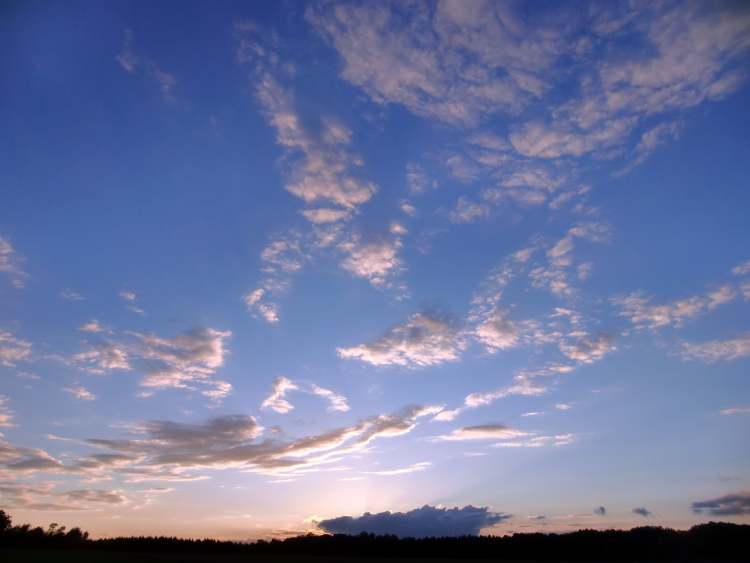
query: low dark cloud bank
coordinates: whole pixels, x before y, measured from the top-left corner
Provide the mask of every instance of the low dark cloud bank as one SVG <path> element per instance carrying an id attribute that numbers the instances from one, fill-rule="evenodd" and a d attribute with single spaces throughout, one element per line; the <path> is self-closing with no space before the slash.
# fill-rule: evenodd
<path id="1" fill-rule="evenodd" d="M 365 532 L 380 535 L 388 534 L 403 537 L 434 537 L 478 535 L 481 529 L 494 525 L 511 517 L 509 514 L 490 512 L 487 507 L 476 507 L 469 505 L 462 508 L 440 508 L 427 505 L 407 512 L 384 512 L 376 514 L 366 513 L 359 517 L 344 516 L 320 521 L 317 526 L 328 533 L 356 535 Z"/>
<path id="2" fill-rule="evenodd" d="M 647 517 L 652 515 L 651 511 L 644 507 L 637 507 L 639 508 L 634 508 L 632 511 L 633 513 L 644 517 Z"/>
<path id="3" fill-rule="evenodd" d="M 732 493 L 713 499 L 693 502 L 691 506 L 692 510 L 697 514 L 702 514 L 704 513 L 717 516 L 727 516 L 750 515 L 750 493 Z"/>

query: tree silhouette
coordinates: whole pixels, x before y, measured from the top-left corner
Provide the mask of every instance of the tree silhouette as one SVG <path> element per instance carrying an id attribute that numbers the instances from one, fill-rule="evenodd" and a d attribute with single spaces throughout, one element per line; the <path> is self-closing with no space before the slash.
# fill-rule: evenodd
<path id="1" fill-rule="evenodd" d="M 250 559 L 260 556 L 287 560 L 311 558 L 322 560 L 333 557 L 376 558 L 491 559 L 500 561 L 539 560 L 559 561 L 708 560 L 745 560 L 750 542 L 750 526 L 715 522 L 698 525 L 686 531 L 653 526 L 640 527 L 629 530 L 581 530 L 563 534 L 524 533 L 501 536 L 484 536 L 401 538 L 391 535 L 378 536 L 366 533 L 355 535 L 304 535 L 285 539 L 244 543 L 203 539 L 199 540 L 170 537 L 124 537 L 90 540 L 88 534 L 77 527 L 69 529 L 52 522 L 46 530 L 26 524 L 13 526 L 9 515 L 0 509 L 0 548 L 42 548 L 52 550 L 76 549 L 102 553 L 97 559 L 106 560 L 105 552 L 170 554 L 168 556 L 203 554 L 211 561 L 221 554 L 245 554 Z"/>

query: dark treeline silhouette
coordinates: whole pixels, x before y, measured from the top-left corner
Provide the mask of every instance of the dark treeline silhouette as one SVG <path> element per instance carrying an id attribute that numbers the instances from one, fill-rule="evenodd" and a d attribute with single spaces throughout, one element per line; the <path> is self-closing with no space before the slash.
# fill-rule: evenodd
<path id="1" fill-rule="evenodd" d="M 430 558 L 520 560 L 747 560 L 750 554 L 750 526 L 711 522 L 695 526 L 686 531 L 652 526 L 623 530 L 583 530 L 567 533 L 521 533 L 505 536 L 474 536 L 431 538 L 400 538 L 388 535 L 380 536 L 365 533 L 358 535 L 304 535 L 281 540 L 259 540 L 253 543 L 244 543 L 206 539 L 199 540 L 170 537 L 123 537 L 94 540 L 88 539 L 88 533 L 75 528 L 68 531 L 52 523 L 48 529 L 26 525 L 13 526 L 9 516 L 0 509 L 0 548 L 80 549 L 106 552 L 196 554 L 247 554 L 249 560 L 256 556 L 285 556 L 389 558 Z"/>

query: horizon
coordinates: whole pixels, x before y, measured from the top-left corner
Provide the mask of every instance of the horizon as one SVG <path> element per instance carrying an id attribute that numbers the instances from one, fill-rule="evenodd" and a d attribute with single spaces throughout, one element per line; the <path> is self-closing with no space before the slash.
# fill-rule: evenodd
<path id="1" fill-rule="evenodd" d="M 95 536 L 176 535 L 241 541 L 343 530 L 487 535 L 661 526 L 682 530 L 713 520 L 750 525 L 750 192 L 750 5 L 742 2 L 443 2 L 179 2 L 7 2 L 0 9 L 0 187 L 0 507 L 20 522 L 79 526 Z"/>

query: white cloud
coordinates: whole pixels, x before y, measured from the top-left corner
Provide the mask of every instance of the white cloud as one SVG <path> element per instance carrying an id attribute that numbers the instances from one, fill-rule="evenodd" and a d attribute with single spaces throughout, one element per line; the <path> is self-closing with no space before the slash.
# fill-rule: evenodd
<path id="1" fill-rule="evenodd" d="M 92 318 L 92 320 L 82 325 L 78 328 L 79 331 L 91 333 L 99 333 L 104 331 L 105 329 L 98 320 Z"/>
<path id="2" fill-rule="evenodd" d="M 31 343 L 22 339 L 16 337 L 8 331 L 0 329 L 0 364 L 9 367 L 13 367 L 19 362 L 26 360 L 30 357 L 32 347 Z"/>
<path id="3" fill-rule="evenodd" d="M 124 465 L 114 470 L 132 480 L 195 479 L 201 477 L 188 472 L 208 468 L 220 469 L 236 468 L 284 477 L 294 477 L 318 470 L 322 465 L 334 462 L 366 450 L 374 440 L 404 436 L 415 428 L 420 418 L 436 414 L 440 407 L 428 406 L 412 406 L 392 414 L 372 416 L 361 420 L 354 424 L 313 435 L 287 441 L 277 440 L 255 441 L 262 436 L 264 430 L 253 417 L 242 415 L 230 415 L 215 418 L 200 424 L 188 424 L 162 420 L 145 422 L 132 428 L 139 436 L 131 439 L 88 439 L 87 444 L 114 451 L 127 458 Z M 73 471 L 76 466 L 65 466 L 36 454 L 35 461 L 25 465 L 30 470 Z"/>
<path id="4" fill-rule="evenodd" d="M 570 432 L 566 434 L 534 436 L 525 439 L 500 442 L 492 445 L 492 447 L 501 448 L 533 448 L 549 446 L 557 447 L 571 444 L 576 441 L 576 436 Z"/>
<path id="5" fill-rule="evenodd" d="M 709 363 L 734 360 L 745 357 L 750 356 L 750 334 L 746 334 L 737 338 L 725 340 L 716 340 L 699 343 L 692 343 L 686 342 L 682 344 L 681 354 L 684 359 L 703 361 Z"/>
<path id="6" fill-rule="evenodd" d="M 732 273 L 737 276 L 741 276 L 745 275 L 750 274 L 750 260 L 746 260 L 748 261 L 743 262 L 732 268 Z"/>
<path id="7" fill-rule="evenodd" d="M 315 208 L 313 209 L 307 209 L 302 211 L 302 213 L 306 219 L 315 224 L 321 224 L 334 223 L 348 219 L 350 215 L 349 211 L 341 209 L 323 208 Z"/>
<path id="8" fill-rule="evenodd" d="M 282 414 L 289 412 L 294 409 L 294 406 L 286 400 L 285 396 L 288 391 L 297 390 L 298 386 L 290 380 L 280 375 L 274 380 L 271 394 L 265 399 L 261 405 L 261 409 L 269 409 Z"/>
<path id="9" fill-rule="evenodd" d="M 122 345 L 116 343 L 103 341 L 104 342 L 85 342 L 90 350 L 73 355 L 73 362 L 82 367 L 82 369 L 94 374 L 103 374 L 111 370 L 131 370 L 128 354 Z"/>
<path id="10" fill-rule="evenodd" d="M 92 401 L 97 397 L 84 387 L 82 386 L 72 386 L 70 387 L 64 387 L 63 390 L 69 393 L 79 400 Z"/>
<path id="11" fill-rule="evenodd" d="M 278 238 L 269 243 L 262 251 L 260 256 L 263 264 L 262 270 L 266 273 L 275 273 L 279 272 L 294 273 L 301 269 L 306 258 L 305 254 L 302 250 L 299 236 L 295 233 L 291 233 L 289 236 Z"/>
<path id="12" fill-rule="evenodd" d="M 174 388 L 184 388 L 193 389 L 195 385 L 199 384 L 210 388 L 202 393 L 215 401 L 221 398 L 231 390 L 231 385 L 225 382 L 214 380 L 213 375 L 223 364 L 227 354 L 226 341 L 231 335 L 231 331 L 221 331 L 211 328 L 199 328 L 179 334 L 173 338 L 158 337 L 152 334 L 131 333 L 137 340 L 132 352 L 146 365 L 146 374 L 140 384 L 147 389 L 146 396 L 155 389 Z"/>
<path id="13" fill-rule="evenodd" d="M 137 298 L 137 294 L 132 291 L 124 290 L 119 293 L 120 298 L 126 301 L 131 303 L 136 302 Z"/>
<path id="14" fill-rule="evenodd" d="M 314 383 L 295 381 L 281 376 L 274 379 L 271 394 L 262 402 L 261 409 L 269 409 L 281 414 L 289 413 L 295 407 L 287 400 L 286 395 L 291 391 L 295 391 L 312 394 L 327 400 L 329 404 L 328 412 L 345 412 L 350 409 L 346 397 L 326 388 L 321 387 Z"/>
<path id="15" fill-rule="evenodd" d="M 417 164 L 413 163 L 408 163 L 406 169 L 406 181 L 408 190 L 412 194 L 420 194 L 428 190 L 437 187 L 437 183 L 435 180 L 431 180 L 423 168 Z"/>
<path id="16" fill-rule="evenodd" d="M 449 213 L 449 219 L 454 223 L 470 223 L 481 218 L 486 218 L 489 214 L 489 208 L 487 205 L 473 202 L 464 196 L 460 196 L 458 200 L 455 209 Z"/>
<path id="17" fill-rule="evenodd" d="M 722 415 L 728 416 L 740 414 L 750 414 L 750 407 L 733 407 L 729 408 L 723 409 L 719 412 Z"/>
<path id="18" fill-rule="evenodd" d="M 305 126 L 297 112 L 292 96 L 269 71 L 263 70 L 256 79 L 256 96 L 263 109 L 269 125 L 276 130 L 276 140 L 288 153 L 287 157 L 291 164 L 291 169 L 286 186 L 288 191 L 308 204 L 324 202 L 338 206 L 348 211 L 353 210 L 370 200 L 377 190 L 374 184 L 360 178 L 356 172 L 361 163 L 358 158 L 346 149 L 350 137 L 340 135 L 340 125 L 334 125 L 331 119 L 322 121 L 320 135 L 316 134 Z M 310 218 L 320 218 L 319 214 L 312 213 Z"/>
<path id="19" fill-rule="evenodd" d="M 368 242 L 364 242 L 357 236 L 353 236 L 350 240 L 340 243 L 337 247 L 347 255 L 341 262 L 341 267 L 355 276 L 367 279 L 374 287 L 388 287 L 390 279 L 403 268 L 398 253 L 402 245 L 399 238 Z"/>
<path id="20" fill-rule="evenodd" d="M 338 394 L 331 390 L 320 387 L 318 385 L 312 384 L 310 388 L 312 393 L 329 401 L 329 405 L 328 410 L 334 412 L 345 412 L 350 410 L 346 397 L 342 395 Z"/>
<path id="21" fill-rule="evenodd" d="M 653 305 L 649 302 L 652 300 L 641 292 L 636 292 L 623 296 L 615 298 L 611 301 L 621 309 L 620 315 L 626 318 L 638 328 L 654 330 L 667 326 L 680 327 L 687 321 L 714 309 L 735 299 L 737 292 L 731 285 L 726 284 L 708 291 L 703 295 L 696 295 L 676 300 L 672 302 L 659 305 Z"/>
<path id="22" fill-rule="evenodd" d="M 6 274 L 10 279 L 13 286 L 20 289 L 24 287 L 28 276 L 21 266 L 23 259 L 15 250 L 9 239 L 0 235 L 0 273 Z"/>
<path id="23" fill-rule="evenodd" d="M 13 419 L 13 412 L 9 406 L 9 398 L 4 395 L 0 395 L 0 428 L 6 427 L 11 427 L 15 426 L 12 421 Z M 3 454 L 0 451 L 0 458 Z M 0 442 L 0 448 L 2 445 Z"/>
<path id="24" fill-rule="evenodd" d="M 320 6 L 308 11 L 308 19 L 335 47 L 344 61 L 343 78 L 364 89 L 377 103 L 399 103 L 418 115 L 462 126 L 476 125 L 482 115 L 500 112 L 516 113 L 545 90 L 542 71 L 555 59 L 551 48 L 555 39 L 547 30 L 530 28 L 505 5 L 493 3 L 440 2 L 433 11 L 427 4 L 401 5 L 396 4 Z"/>
<path id="25" fill-rule="evenodd" d="M 348 348 L 337 348 L 338 356 L 345 359 L 356 359 L 377 366 L 396 365 L 406 367 L 424 367 L 457 360 L 465 346 L 465 341 L 457 328 L 444 318 L 430 313 L 415 313 L 404 322 L 388 329 L 383 336 L 372 342 Z"/>
<path id="26" fill-rule="evenodd" d="M 575 342 L 561 342 L 559 346 L 561 352 L 568 358 L 576 362 L 583 364 L 589 364 L 601 360 L 605 356 L 616 349 L 612 336 L 606 333 L 599 333 L 596 337 L 592 338 L 585 335 L 580 336 Z"/>
<path id="27" fill-rule="evenodd" d="M 274 324 L 279 322 L 279 310 L 278 305 L 274 302 L 263 299 L 267 293 L 267 289 L 261 287 L 250 291 L 244 297 L 244 301 L 249 311 L 258 314 L 268 322 Z"/>
<path id="28" fill-rule="evenodd" d="M 438 437 L 437 439 L 441 441 L 489 440 L 510 440 L 525 437 L 529 435 L 529 433 L 498 424 L 489 424 L 487 425 L 481 425 L 458 428 L 447 434 Z"/>
<path id="29" fill-rule="evenodd" d="M 431 462 L 418 462 L 405 467 L 386 470 L 370 471 L 364 472 L 367 474 L 381 476 L 393 476 L 406 474 L 423 471 L 427 469 L 432 465 Z"/>

